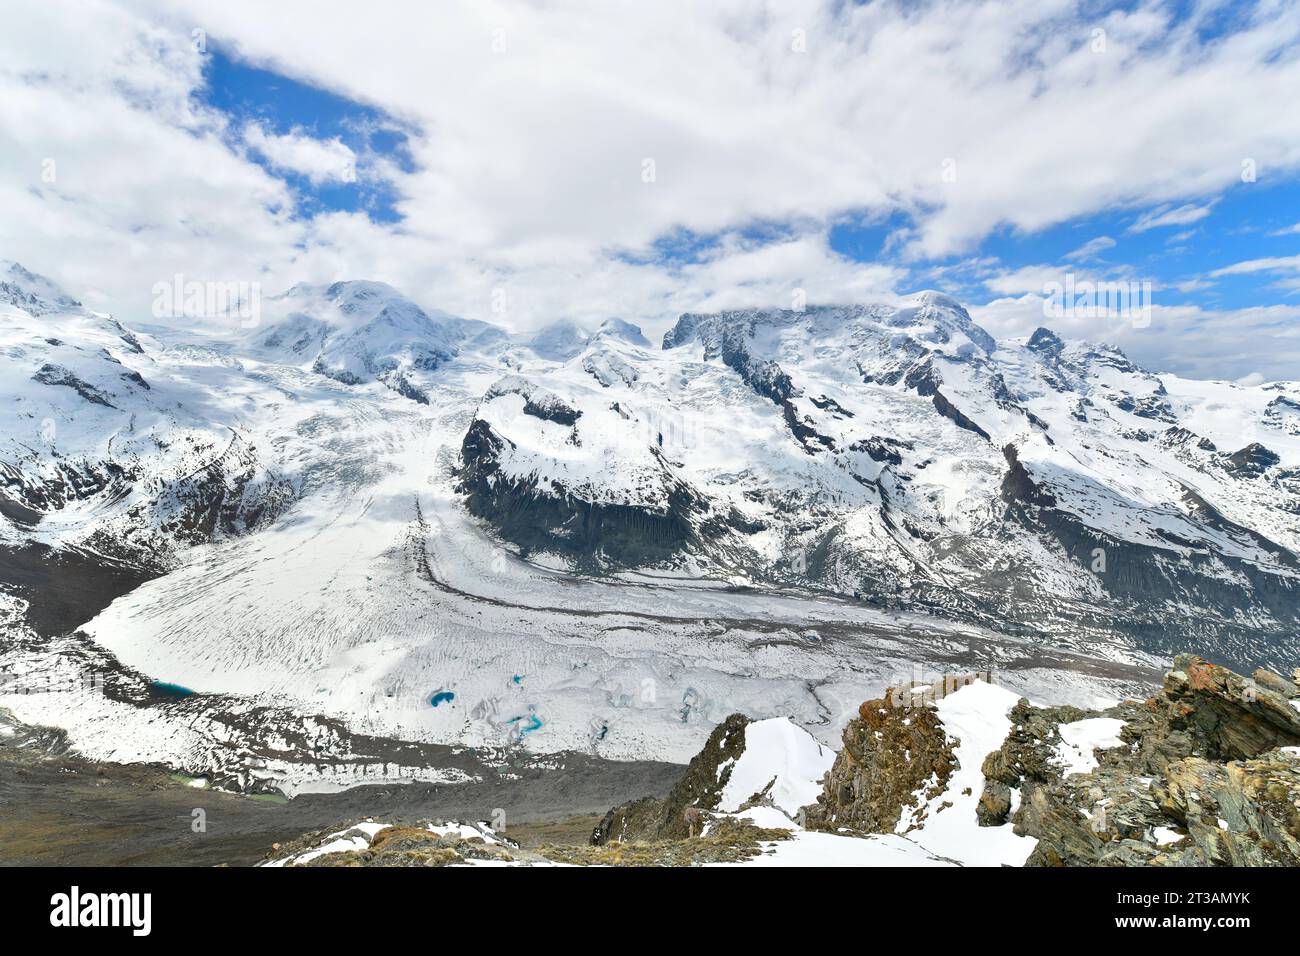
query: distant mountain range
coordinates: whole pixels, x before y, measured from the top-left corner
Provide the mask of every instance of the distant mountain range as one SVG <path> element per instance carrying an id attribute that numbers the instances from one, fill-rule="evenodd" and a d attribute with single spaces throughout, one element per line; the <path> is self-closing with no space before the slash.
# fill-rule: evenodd
<path id="1" fill-rule="evenodd" d="M 258 407 L 250 389 L 275 365 L 330 385 L 329 402 L 383 387 L 416 405 L 436 406 L 449 381 L 482 380 L 481 397 L 460 438 L 455 482 L 467 508 L 524 555 L 593 575 L 643 570 L 827 592 L 883 606 L 917 608 L 1015 633 L 1108 635 L 1162 656 L 1193 643 L 1236 665 L 1290 660 L 1300 646 L 1300 387 L 1283 381 L 1250 387 L 1151 374 L 1109 346 L 1064 341 L 1043 328 L 1024 341 L 995 342 L 957 302 L 925 292 L 904 308 L 873 305 L 683 315 L 655 349 L 636 327 L 613 318 L 592 333 L 564 321 L 528 337 L 423 308 L 381 282 L 295 287 L 267 304 L 268 318 L 255 328 L 194 335 L 92 313 L 47 280 L 7 263 L 0 274 L 7 421 L 0 456 L 3 540 L 83 547 L 168 569 L 194 544 L 255 531 L 280 519 L 311 487 L 311 470 L 286 458 L 276 408 Z M 310 392 L 285 401 L 321 402 Z"/>
<path id="2" fill-rule="evenodd" d="M 1023 341 L 995 341 L 951 298 L 926 292 L 902 306 L 864 305 L 683 315 L 655 348 L 634 325 L 612 318 L 593 331 L 566 321 L 528 335 L 426 309 L 382 282 L 303 286 L 262 302 L 259 323 L 209 317 L 192 329 L 92 312 L 43 277 L 0 263 L 0 637 L 0 668 L 36 671 L 72 663 L 108 674 L 112 694 L 78 702 L 63 694 L 0 697 L 24 722 L 63 727 L 95 759 L 160 760 L 249 787 L 262 778 L 245 764 L 252 747 L 291 789 L 334 757 L 367 774 L 357 754 L 403 752 L 365 739 L 684 761 L 729 713 L 788 717 L 831 744 L 858 703 L 920 670 L 993 669 L 1015 692 L 1088 706 L 1151 682 L 1172 654 L 1191 648 L 1239 669 L 1300 659 L 1300 385 L 1282 382 L 1249 387 L 1150 374 L 1109 346 L 1064 341 L 1045 328 Z M 319 739 L 311 751 L 281 743 Z"/>

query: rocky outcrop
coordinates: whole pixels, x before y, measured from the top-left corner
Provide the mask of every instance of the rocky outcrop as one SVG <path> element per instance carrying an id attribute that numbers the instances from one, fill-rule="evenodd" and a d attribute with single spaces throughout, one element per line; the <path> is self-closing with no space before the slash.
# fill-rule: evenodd
<path id="1" fill-rule="evenodd" d="M 986 781 L 977 815 L 980 826 L 1000 826 L 1006 822 L 1012 806 L 1013 788 L 1020 788 L 1024 781 L 1048 782 L 1057 772 L 1056 747 L 1061 741 L 1058 729 L 1061 724 L 1074 722 L 1085 716 L 1085 712 L 1070 706 L 1037 708 L 1022 699 L 1011 711 L 1012 729 L 1001 749 L 991 753 L 985 758 L 981 769 Z"/>
<path id="2" fill-rule="evenodd" d="M 1010 817 L 1017 833 L 1039 840 L 1026 865 L 1241 865 L 1300 865 L 1300 709 L 1293 704 L 1300 694 L 1296 681 L 1262 670 L 1250 679 L 1189 654 L 1177 658 L 1160 694 L 1142 703 L 1128 701 L 1102 712 L 1086 712 L 1071 708 L 1035 708 L 1023 701 L 1010 713 L 1014 728 L 1002 747 L 985 758 L 981 825 L 998 825 Z M 1094 767 L 1073 773 L 1064 759 L 1063 727 L 1100 718 L 1122 721 L 1121 744 L 1093 750 Z M 1019 793 L 1019 806 L 1011 813 L 1010 794 Z"/>
<path id="3" fill-rule="evenodd" d="M 1227 456 L 1226 469 L 1235 476 L 1253 479 L 1262 475 L 1270 468 L 1280 463 L 1280 458 L 1275 452 L 1256 442 L 1250 444 Z"/>
<path id="4" fill-rule="evenodd" d="M 523 399 L 523 413 L 542 420 L 566 426 L 573 426 L 582 415 L 581 411 L 574 408 L 554 393 L 518 376 L 507 376 L 491 386 L 484 395 L 483 402 L 489 402 L 496 398 L 507 395 L 516 395 Z"/>
<path id="5" fill-rule="evenodd" d="M 1104 608 L 1122 606 L 1130 609 L 1126 614 L 1105 618 L 1114 631 L 1130 635 L 1145 652 L 1168 658 L 1193 643 L 1217 648 L 1217 656 L 1236 666 L 1277 665 L 1293 658 L 1300 617 L 1300 577 L 1296 576 L 1297 558 L 1285 548 L 1253 530 L 1232 522 L 1189 488 L 1184 496 L 1184 504 L 1200 526 L 1239 542 L 1241 546 L 1269 551 L 1276 563 L 1270 567 L 1231 553 L 1211 554 L 1192 547 L 1191 540 L 1166 530 L 1160 534 L 1170 547 L 1189 549 L 1182 553 L 1108 534 L 1083 519 L 1061 499 L 1059 487 L 1027 466 L 1012 443 L 1002 448 L 1008 467 L 1001 486 L 1001 497 L 1006 506 L 1003 520 L 1060 549 L 1080 567 L 1089 567 L 1099 553 L 1105 555 L 1105 570 L 1091 575 L 1107 599 L 1090 605 L 1094 614 L 1109 615 Z M 1170 631 L 1167 604 L 1171 595 L 1190 596 L 1200 615 L 1182 620 L 1178 632 Z"/>
<path id="6" fill-rule="evenodd" d="M 103 391 L 88 383 L 66 368 L 54 364 L 46 363 L 32 376 L 32 380 L 42 384 L 53 386 L 64 386 L 71 389 L 88 402 L 109 408 L 115 408 Z"/>
<path id="7" fill-rule="evenodd" d="M 1219 764 L 1192 756 L 1170 766 L 1165 783 L 1156 790 L 1163 811 L 1177 819 L 1188 834 L 1181 851 L 1182 862 L 1241 866 L 1300 865 L 1300 760 L 1295 752 L 1272 750 L 1254 759 Z"/>
<path id="8" fill-rule="evenodd" d="M 491 523 L 499 535 L 519 546 L 526 553 L 538 551 L 568 555 L 583 570 L 600 571 L 608 565 L 646 567 L 669 563 L 704 533 L 723 534 L 729 526 L 729 517 L 710 514 L 710 505 L 674 474 L 672 468 L 658 455 L 661 507 L 653 508 L 631 503 L 591 501 L 532 475 L 521 477 L 506 473 L 501 461 L 513 448 L 513 443 L 481 418 L 474 419 L 462 442 L 458 488 L 470 513 Z"/>
<path id="9" fill-rule="evenodd" d="M 919 684 L 889 688 L 881 699 L 863 702 L 857 718 L 849 722 L 843 733 L 843 746 L 825 780 L 823 792 L 806 816 L 809 828 L 895 833 L 906 810 L 909 830 L 922 828 L 926 823 L 923 808 L 928 801 L 943 793 L 956 766 L 953 743 L 930 704 L 976 679 L 977 674 L 958 677 L 946 677 L 937 684 Z"/>
<path id="10" fill-rule="evenodd" d="M 701 751 L 691 761 L 683 777 L 663 799 L 646 798 L 618 806 L 608 812 L 592 834 L 591 843 L 598 846 L 614 842 L 646 842 L 695 836 L 701 828 L 703 813 L 717 808 L 733 767 L 745 749 L 745 727 L 751 722 L 745 715 L 733 714 L 716 727 Z"/>
<path id="11" fill-rule="evenodd" d="M 913 389 L 921 396 L 930 397 L 936 411 L 959 427 L 978 435 L 985 440 L 990 440 L 990 436 L 985 430 L 959 410 L 940 390 L 942 379 L 930 360 L 919 364 L 909 371 L 905 380 L 906 386 Z"/>
<path id="12" fill-rule="evenodd" d="M 804 394 L 776 361 L 755 356 L 750 346 L 757 320 L 742 313 L 725 313 L 717 317 L 686 314 L 680 317 L 676 326 L 664 336 L 663 348 L 670 349 L 696 339 L 703 344 L 705 361 L 720 360 L 757 394 L 771 401 L 779 408 L 791 433 L 808 454 L 835 447 L 834 441 L 816 430 L 811 419 L 800 414 L 794 401 Z"/>
<path id="13" fill-rule="evenodd" d="M 1300 866 L 1300 672 L 1287 677 L 1263 670 L 1248 678 L 1192 655 L 1178 657 L 1159 694 L 1146 701 L 1127 701 L 1097 712 L 1070 706 L 1037 707 L 1022 699 L 1007 714 L 1011 728 L 1001 745 L 982 760 L 983 787 L 968 823 L 973 828 L 1011 826 L 1015 835 L 1036 840 L 1025 866 Z M 972 812 L 952 806 L 959 740 L 940 718 L 945 708 L 929 706 L 970 682 L 973 676 L 888 691 L 883 698 L 865 702 L 843 733 L 844 746 L 823 782 L 823 792 L 806 812 L 808 827 L 844 833 L 910 833 L 924 844 L 927 812 Z"/>
<path id="14" fill-rule="evenodd" d="M 1251 758 L 1273 748 L 1300 744 L 1300 711 L 1290 700 L 1300 695 L 1300 686 L 1279 690 L 1291 682 L 1262 668 L 1255 671 L 1257 677 L 1247 678 L 1195 656 L 1185 655 L 1175 659 L 1175 668 L 1166 678 L 1164 687 L 1165 717 L 1170 727 L 1184 731 L 1192 738 L 1195 747 L 1212 760 L 1238 760 Z"/>
<path id="15" fill-rule="evenodd" d="M 496 834 L 487 825 L 466 823 L 380 824 L 367 820 L 332 832 L 320 831 L 283 844 L 275 843 L 261 866 L 278 867 L 439 867 L 486 862 L 501 864 L 539 861 L 537 854 L 522 853 L 514 842 Z"/>
<path id="16" fill-rule="evenodd" d="M 481 823 L 458 823 L 378 824 L 369 820 L 331 832 L 321 831 L 289 842 L 275 844 L 260 865 L 270 867 L 438 867 L 474 865 L 517 866 L 599 866 L 603 867 L 688 866 L 727 863 L 742 863 L 770 851 L 771 844 L 791 839 L 790 830 L 762 828 L 747 820 L 728 817 L 710 821 L 707 831 L 683 838 L 632 842 L 612 841 L 605 845 L 543 844 L 528 849 Z"/>
<path id="17" fill-rule="evenodd" d="M 635 800 L 608 811 L 586 846 L 543 844 L 528 850 L 481 824 L 383 825 L 369 821 L 274 847 L 266 862 L 274 866 L 441 866 L 476 862 L 596 865 L 690 865 L 749 861 L 783 840 L 803 841 L 815 829 L 818 840 L 879 847 L 882 833 L 897 845 L 918 844 L 937 861 L 969 865 L 1090 866 L 1300 866 L 1300 673 L 1238 675 L 1195 656 L 1182 656 L 1156 696 L 1093 712 L 1070 706 L 1036 707 L 993 685 L 990 673 L 969 674 L 891 688 L 880 698 L 864 702 L 843 732 L 844 749 L 833 759 L 804 731 L 783 718 L 755 721 L 736 713 L 719 725 L 666 797 Z M 984 753 L 1004 728 L 1010 728 L 999 747 Z M 982 834 L 978 827 L 1003 827 L 1001 834 Z"/>

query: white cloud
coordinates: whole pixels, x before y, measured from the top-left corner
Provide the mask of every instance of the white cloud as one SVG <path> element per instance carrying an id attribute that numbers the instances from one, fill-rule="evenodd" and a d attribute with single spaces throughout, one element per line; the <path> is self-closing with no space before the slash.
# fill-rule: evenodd
<path id="1" fill-rule="evenodd" d="M 1013 295 L 1025 293 L 1041 294 L 1049 283 L 1062 282 L 1067 271 L 1059 267 L 1047 265 L 1032 265 L 994 275 L 985 279 L 983 283 L 990 291 L 1004 295 Z"/>
<path id="2" fill-rule="evenodd" d="M 1271 284 L 1272 288 L 1290 295 L 1300 292 L 1300 255 L 1282 257 L 1267 257 L 1241 261 L 1215 270 L 1209 274 L 1213 277 L 1267 273 L 1277 274 L 1279 278 Z"/>
<path id="3" fill-rule="evenodd" d="M 492 288 L 509 287 L 512 324 L 615 314 L 655 327 L 681 311 L 734 302 L 788 305 L 791 288 L 804 283 L 810 300 L 884 295 L 908 282 L 900 268 L 854 265 L 828 249 L 825 229 L 845 213 L 911 213 L 915 223 L 889 246 L 914 262 L 961 252 L 995 229 L 1032 230 L 1115 206 L 1168 216 L 1238 182 L 1243 156 L 1256 160 L 1261 180 L 1300 167 L 1300 112 L 1275 105 L 1300 96 L 1300 6 L 1267 4 L 1210 47 L 1195 36 L 1214 4 L 1199 5 L 1177 26 L 1153 0 L 1094 19 L 1066 0 L 953 1 L 928 10 L 916 4 L 790 0 L 759 9 L 744 0 L 539 4 L 499 0 L 460 5 L 369 4 L 363 14 L 306 0 L 201 2 L 48 0 L 6 12 L 0 59 L 0 253 L 56 277 L 77 294 L 98 289 L 103 302 L 146 313 L 153 283 L 179 272 L 199 278 L 259 280 L 268 287 L 365 276 L 389 281 L 428 305 L 489 319 Z M 404 220 L 391 226 L 341 211 L 302 221 L 283 182 L 236 149 L 224 117 L 196 106 L 204 60 L 189 47 L 197 23 L 213 46 L 385 111 L 412 130 L 413 171 L 387 166 Z M 338 174 L 342 153 L 303 134 L 274 139 L 259 129 L 252 144 L 271 161 L 317 178 Z M 726 237 L 705 261 L 691 265 L 626 261 L 677 228 Z M 765 248 L 735 237 L 753 222 L 795 223 L 790 238 Z M 989 283 L 1000 296 L 1042 291 L 1041 275 L 1022 270 Z M 1092 53 L 1088 41 L 1096 24 L 1107 29 L 1107 52 Z M 57 182 L 40 181 L 45 157 L 58 161 Z M 806 31 L 806 52 L 791 48 L 795 29 Z M 654 182 L 642 181 L 646 158 L 655 160 Z"/>
<path id="4" fill-rule="evenodd" d="M 303 174 L 315 185 L 331 182 L 351 183 L 357 180 L 356 167 L 357 157 L 353 151 L 337 137 L 329 140 L 316 139 L 297 131 L 282 135 L 273 134 L 260 124 L 250 123 L 244 128 L 243 139 L 248 146 L 262 155 L 276 168 Z"/>
<path id="5" fill-rule="evenodd" d="M 1170 371 L 1188 377 L 1233 380 L 1256 373 L 1269 381 L 1295 378 L 1295 369 L 1300 367 L 1300 306 L 1284 305 L 1237 309 L 1214 310 L 1186 304 L 1161 304 L 1158 296 L 1152 306 L 1149 326 L 1115 317 L 1088 318 L 1080 314 L 1059 318 L 1045 318 L 1042 295 L 1028 294 L 1017 297 L 1005 297 L 969 309 L 973 318 L 997 338 L 1025 336 L 1044 325 L 1066 338 L 1108 342 L 1121 347 L 1134 361 L 1154 371 Z"/>
<path id="6" fill-rule="evenodd" d="M 1098 269 L 1082 269 L 1078 267 L 1041 264 L 1024 266 L 1013 270 L 996 271 L 983 277 L 981 281 L 985 288 L 998 295 L 1044 294 L 1049 285 L 1078 285 L 1082 283 L 1149 282 L 1153 287 L 1157 285 L 1152 279 L 1135 274 L 1131 268 L 1124 266 L 1102 266 Z"/>
<path id="7" fill-rule="evenodd" d="M 1192 224 L 1208 216 L 1211 211 L 1211 205 L 1200 205 L 1189 203 L 1177 207 L 1165 206 L 1146 212 L 1127 230 L 1132 233 L 1141 233 L 1154 228 Z"/>
<path id="8" fill-rule="evenodd" d="M 44 2 L 7 8 L 0 43 L 0 209 L 0 248 L 5 256 L 52 277 L 93 306 L 147 316 L 152 284 L 180 272 L 204 279 L 251 280 L 288 270 L 306 230 L 287 215 L 292 200 L 282 182 L 227 148 L 223 118 L 196 108 L 191 93 L 201 82 L 201 62 L 190 46 L 190 34 L 158 29 L 113 5 L 98 2 L 74 7 Z"/>
<path id="9" fill-rule="evenodd" d="M 1066 260 L 1078 260 L 1083 261 L 1097 258 L 1099 254 L 1117 245 L 1115 240 L 1107 236 L 1098 236 L 1082 245 L 1064 256 Z"/>
<path id="10" fill-rule="evenodd" d="M 1210 274 L 1215 277 L 1230 275 L 1250 274 L 1260 272 L 1300 272 L 1300 255 L 1285 257 L 1268 257 L 1242 261 L 1214 270 Z"/>

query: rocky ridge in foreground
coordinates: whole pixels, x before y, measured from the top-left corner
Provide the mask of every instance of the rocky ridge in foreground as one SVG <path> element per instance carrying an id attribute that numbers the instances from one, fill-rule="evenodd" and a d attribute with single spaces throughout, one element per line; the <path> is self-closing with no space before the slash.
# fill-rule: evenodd
<path id="1" fill-rule="evenodd" d="M 1288 678 L 1260 669 L 1249 679 L 1195 656 L 1179 656 L 1160 693 L 1143 702 L 1126 701 L 1102 711 L 1036 706 L 1020 698 L 1002 715 L 994 697 L 981 716 L 986 725 L 1005 719 L 1009 728 L 1000 746 L 984 755 L 977 771 L 983 787 L 966 786 L 973 768 L 961 766 L 963 727 L 945 725 L 945 709 L 970 701 L 976 675 L 887 691 L 882 699 L 864 702 L 843 733 L 844 746 L 823 778 L 815 803 L 800 808 L 791 816 L 807 829 L 858 835 L 893 833 L 909 837 L 931 852 L 970 864 L 999 862 L 970 855 L 981 830 L 1008 830 L 1029 849 L 1023 865 L 1207 866 L 1300 865 L 1300 669 Z M 663 801 L 639 801 L 612 809 L 593 834 L 592 842 L 649 841 L 679 835 L 691 819 L 715 814 L 738 755 L 724 752 L 722 744 L 750 723 L 736 714 L 719 728 L 673 792 Z M 773 806 L 769 793 L 755 792 L 741 806 Z M 969 706 L 960 719 L 972 724 Z"/>
<path id="2" fill-rule="evenodd" d="M 1019 789 L 1019 805 L 1012 818 L 1016 831 L 1039 839 L 1028 865 L 1300 866 L 1300 684 L 1261 669 L 1248 679 L 1192 655 L 1177 657 L 1160 694 L 1141 703 L 1125 702 L 1103 713 L 1076 713 L 1072 707 L 1036 711 L 1021 701 L 1011 713 L 1017 729 L 983 764 L 986 783 L 982 805 L 993 809 L 982 823 L 996 823 L 1004 792 Z M 1096 750 L 1092 767 L 1085 773 L 1062 774 L 1049 755 L 1061 746 L 1062 727 L 1098 718 L 1124 721 L 1118 735 L 1123 745 Z"/>
<path id="3" fill-rule="evenodd" d="M 610 810 L 591 834 L 590 846 L 547 845 L 524 851 L 483 825 L 422 823 L 414 828 L 371 823 L 304 841 L 269 855 L 270 865 L 446 865 L 451 864 L 981 866 L 1300 866 L 1300 668 L 1288 678 L 1262 669 L 1248 678 L 1192 655 L 1178 656 L 1158 695 L 1091 711 L 1069 706 L 1036 706 L 991 682 L 991 674 L 971 674 L 889 689 L 880 699 L 865 701 L 843 732 L 843 749 L 835 754 L 784 717 L 755 721 L 736 713 L 718 726 L 667 796 L 629 801 Z"/>

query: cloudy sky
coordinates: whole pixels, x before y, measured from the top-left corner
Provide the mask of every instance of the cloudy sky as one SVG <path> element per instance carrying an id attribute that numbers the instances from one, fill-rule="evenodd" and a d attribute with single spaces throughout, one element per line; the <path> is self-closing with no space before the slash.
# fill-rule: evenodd
<path id="1" fill-rule="evenodd" d="M 811 302 L 870 301 L 936 287 L 959 297 L 995 336 L 1023 335 L 1046 323 L 1068 336 L 1114 341 L 1147 366 L 1200 377 L 1300 378 L 1300 4 L 1296 2 L 920 2 L 673 2 L 322 2 L 318 0 L 22 0 L 4 7 L 0 49 L 0 255 L 51 277 L 92 306 L 147 323 L 154 284 L 171 279 L 260 282 L 267 295 L 299 282 L 368 277 L 388 281 L 425 306 L 526 329 L 565 317 L 590 324 L 618 315 L 659 333 L 682 311 L 756 305 L 790 307 L 797 289 Z M 1067 278 L 1152 283 L 1150 324 L 1112 316 L 1043 318 L 1044 287 Z"/>

